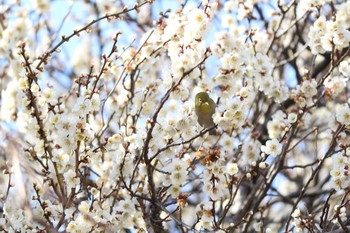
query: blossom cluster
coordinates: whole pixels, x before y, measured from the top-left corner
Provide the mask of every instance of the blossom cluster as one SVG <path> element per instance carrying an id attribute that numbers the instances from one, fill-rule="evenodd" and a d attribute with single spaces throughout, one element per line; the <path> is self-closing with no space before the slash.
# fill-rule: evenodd
<path id="1" fill-rule="evenodd" d="M 55 13 L 55 3 L 37 0 L 31 5 L 17 2 L 0 8 L 4 19 L 0 35 L 0 54 L 6 61 L 2 72 L 0 116 L 2 137 L 0 164 L 4 174 L 0 179 L 0 230 L 8 232 L 121 232 L 125 230 L 139 232 L 186 231 L 245 232 L 318 231 L 334 229 L 350 229 L 348 206 L 350 128 L 349 76 L 350 4 L 324 0 L 273 4 L 258 0 L 242 1 L 190 1 L 173 9 L 161 11 L 156 17 L 157 1 L 130 2 L 125 5 L 122 1 L 93 3 L 73 2 L 58 28 L 49 16 Z M 216 132 L 199 125 L 194 98 L 198 92 L 207 92 L 216 104 L 213 120 Z M 71 25 L 81 25 L 60 36 Z M 301 17 L 296 12 L 301 7 L 304 11 Z"/>
<path id="2" fill-rule="evenodd" d="M 318 54 L 332 51 L 333 49 L 340 50 L 349 46 L 350 38 L 350 31 L 347 29 L 346 24 L 349 20 L 349 17 L 346 10 L 349 8 L 349 3 L 344 3 L 337 5 L 338 10 L 334 17 L 334 20 L 327 20 L 325 16 L 321 15 L 314 23 L 310 30 L 309 35 L 308 33 L 309 40 L 308 42 L 310 47 L 313 54 Z"/>

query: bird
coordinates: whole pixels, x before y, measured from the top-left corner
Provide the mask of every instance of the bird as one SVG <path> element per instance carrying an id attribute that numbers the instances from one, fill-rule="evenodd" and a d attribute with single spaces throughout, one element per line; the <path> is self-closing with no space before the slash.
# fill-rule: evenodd
<path id="1" fill-rule="evenodd" d="M 199 92 L 195 97 L 195 110 L 198 120 L 198 122 L 202 127 L 207 128 L 211 128 L 215 126 L 215 124 L 212 117 L 215 112 L 216 104 L 209 96 L 208 93 L 204 92 Z M 211 135 L 215 135 L 216 134 L 216 130 L 214 128 L 209 131 L 210 136 Z"/>

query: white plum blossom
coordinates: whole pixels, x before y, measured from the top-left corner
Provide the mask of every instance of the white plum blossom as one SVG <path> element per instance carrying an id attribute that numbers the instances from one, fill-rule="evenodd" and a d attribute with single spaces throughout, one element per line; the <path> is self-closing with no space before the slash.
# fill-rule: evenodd
<path id="1" fill-rule="evenodd" d="M 95 94 L 92 95 L 91 102 L 91 111 L 98 111 L 100 106 L 101 99 L 100 95 L 95 93 Z"/>
<path id="2" fill-rule="evenodd" d="M 332 187 L 338 191 L 345 187 L 347 187 L 350 183 L 348 172 L 350 164 L 350 159 L 346 156 L 345 156 L 343 152 L 339 152 L 333 155 L 332 156 L 332 169 L 330 172 L 330 174 L 332 178 Z"/>
<path id="3" fill-rule="evenodd" d="M 316 95 L 317 93 L 317 82 L 314 80 L 306 80 L 302 83 L 301 87 L 301 91 L 306 98 L 310 98 Z"/>
<path id="4" fill-rule="evenodd" d="M 79 180 L 76 173 L 72 170 L 68 170 L 64 175 L 65 182 L 68 188 L 74 188 L 79 184 Z"/>
<path id="5" fill-rule="evenodd" d="M 72 109 L 72 113 L 82 117 L 86 116 L 91 110 L 91 102 L 90 100 L 85 98 L 86 97 L 79 97 L 76 102 L 74 108 Z"/>
<path id="6" fill-rule="evenodd" d="M 187 171 L 186 172 L 187 167 L 187 163 L 185 161 L 176 158 L 164 168 L 165 172 L 169 173 L 168 174 L 163 181 L 164 186 L 168 186 L 171 185 L 169 192 L 173 198 L 176 198 L 180 193 L 182 185 L 185 184 Z"/>
<path id="7" fill-rule="evenodd" d="M 209 230 L 212 229 L 212 223 L 214 219 L 212 207 L 209 202 L 204 202 L 206 203 L 200 203 L 196 208 L 196 212 L 200 220 L 203 225 L 203 227 Z"/>
<path id="8" fill-rule="evenodd" d="M 321 54 L 332 50 L 333 46 L 336 49 L 340 50 L 349 45 L 350 39 L 350 33 L 341 21 L 337 19 L 335 21 L 327 20 L 325 16 L 322 15 L 316 20 L 310 30 L 308 35 L 309 39 L 308 43 L 311 48 L 312 54 Z"/>
<path id="9" fill-rule="evenodd" d="M 325 87 L 328 89 L 329 93 L 333 95 L 334 96 L 338 96 L 343 91 L 347 84 L 348 78 L 345 78 L 341 76 L 333 76 L 335 77 L 330 77 L 325 80 Z"/>
<path id="10" fill-rule="evenodd" d="M 50 8 L 50 2 L 49 2 L 42 0 L 34 0 L 33 3 L 34 10 L 35 8 L 37 12 L 42 13 L 48 12 Z"/>
<path id="11" fill-rule="evenodd" d="M 248 139 L 245 140 L 242 146 L 242 164 L 245 165 L 250 165 L 258 160 L 260 155 L 260 150 L 261 144 L 259 141 L 248 138 Z"/>
<path id="12" fill-rule="evenodd" d="M 350 125 L 350 107 L 348 105 L 344 105 L 339 107 L 336 113 L 336 119 L 342 124 L 346 125 Z"/>
<path id="13" fill-rule="evenodd" d="M 227 169 L 227 173 L 231 175 L 233 175 L 237 174 L 239 170 L 238 171 L 238 167 L 237 163 L 228 163 L 226 169 Z"/>
<path id="14" fill-rule="evenodd" d="M 281 111 L 277 111 L 272 117 L 272 119 L 267 123 L 267 127 L 268 133 L 270 138 L 277 138 L 281 136 L 285 127 L 289 125 L 288 124 L 285 119 L 285 113 L 284 113 Z"/>
<path id="15" fill-rule="evenodd" d="M 0 118 L 5 121 L 11 121 L 12 117 L 16 110 L 16 102 L 18 101 L 16 98 L 18 90 L 17 89 L 18 82 L 16 80 L 12 80 L 7 86 L 7 88 L 2 90 L 1 93 L 1 97 L 2 95 L 1 101 Z"/>
<path id="16" fill-rule="evenodd" d="M 347 77 L 348 79 L 350 76 L 350 66 L 348 58 L 347 60 L 342 61 L 339 65 L 339 70 L 343 76 Z"/>
<path id="17" fill-rule="evenodd" d="M 295 123 L 297 120 L 297 114 L 295 113 L 292 113 L 288 114 L 288 122 L 291 123 Z"/>
<path id="18" fill-rule="evenodd" d="M 271 139 L 266 142 L 266 145 L 262 145 L 261 147 L 261 151 L 268 155 L 275 157 L 281 153 L 282 151 L 282 147 L 283 145 L 276 139 Z"/>

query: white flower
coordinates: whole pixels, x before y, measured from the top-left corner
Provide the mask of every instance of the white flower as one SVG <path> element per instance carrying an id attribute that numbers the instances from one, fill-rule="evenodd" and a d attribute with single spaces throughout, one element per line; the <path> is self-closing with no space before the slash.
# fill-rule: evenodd
<path id="1" fill-rule="evenodd" d="M 334 32 L 333 37 L 333 42 L 336 46 L 337 49 L 341 49 L 348 46 L 349 45 L 350 37 L 350 32 L 347 30 L 343 28 L 340 28 Z"/>
<path id="2" fill-rule="evenodd" d="M 336 176 L 331 178 L 333 178 L 332 181 L 333 181 L 332 183 L 332 187 L 336 190 L 338 191 L 345 187 L 347 187 L 349 183 L 348 179 L 349 178 L 343 175 L 341 176 Z"/>
<path id="3" fill-rule="evenodd" d="M 173 172 L 170 176 L 170 180 L 171 184 L 178 185 L 180 185 L 184 183 L 186 179 L 186 173 L 180 172 Z"/>
<path id="4" fill-rule="evenodd" d="M 327 32 L 321 37 L 320 38 L 320 43 L 324 50 L 327 51 L 331 51 L 333 47 L 332 39 L 332 35 L 331 32 Z"/>
<path id="5" fill-rule="evenodd" d="M 173 185 L 168 189 L 167 193 L 168 192 L 172 198 L 177 198 L 179 196 L 180 192 L 180 190 L 181 190 L 179 186 Z"/>
<path id="6" fill-rule="evenodd" d="M 267 167 L 267 163 L 265 162 L 260 162 L 259 164 L 259 168 L 264 169 Z"/>
<path id="7" fill-rule="evenodd" d="M 259 141 L 249 138 L 245 140 L 242 146 L 242 164 L 245 165 L 249 165 L 253 162 L 255 162 L 259 159 L 259 155 L 260 153 L 259 149 L 261 146 L 260 142 Z"/>
<path id="8" fill-rule="evenodd" d="M 289 114 L 288 115 L 288 121 L 289 123 L 293 123 L 296 122 L 297 118 L 297 114 L 295 113 L 291 113 Z"/>
<path id="9" fill-rule="evenodd" d="M 71 153 L 71 149 L 72 150 L 76 147 L 76 143 L 74 137 L 74 135 L 66 135 L 65 137 L 59 134 L 55 140 L 55 142 L 60 146 L 61 146 L 63 152 L 68 154 Z"/>
<path id="10" fill-rule="evenodd" d="M 71 169 L 68 170 L 68 171 L 63 174 L 65 182 L 67 186 L 67 188 L 74 188 L 77 184 L 78 186 L 80 179 L 76 177 L 76 173 Z"/>
<path id="11" fill-rule="evenodd" d="M 52 161 L 57 162 L 59 166 L 62 166 L 62 168 L 66 168 L 65 167 L 69 161 L 70 160 L 70 156 L 67 154 L 60 151 L 56 154 L 54 154 L 54 156 L 52 160 Z"/>
<path id="12" fill-rule="evenodd" d="M 261 147 L 261 151 L 265 153 L 274 157 L 275 157 L 281 153 L 282 151 L 282 144 L 276 139 L 271 139 L 273 140 L 269 140 L 266 142 L 266 146 L 262 145 Z"/>
<path id="13" fill-rule="evenodd" d="M 94 93 L 91 99 L 91 112 L 96 111 L 100 110 L 99 109 L 100 103 L 100 95 L 95 93 Z"/>
<path id="14" fill-rule="evenodd" d="M 197 27 L 200 27 L 206 24 L 208 20 L 208 18 L 204 11 L 200 9 L 193 9 L 188 16 L 188 22 L 192 24 L 197 25 Z"/>
<path id="15" fill-rule="evenodd" d="M 233 11 L 233 10 L 235 6 L 235 2 L 233 1 L 226 1 L 224 4 L 224 10 L 229 12 Z"/>
<path id="16" fill-rule="evenodd" d="M 186 161 L 184 161 L 178 158 L 174 158 L 171 163 L 164 168 L 165 171 L 173 173 L 171 172 L 177 172 L 186 173 L 187 165 Z"/>
<path id="17" fill-rule="evenodd" d="M 233 175 L 237 174 L 239 170 L 238 167 L 237 163 L 231 163 L 231 162 L 227 164 L 226 169 L 228 174 Z"/>
<path id="18" fill-rule="evenodd" d="M 326 19 L 324 16 L 320 16 L 314 23 L 312 27 L 311 27 L 308 35 L 309 39 L 308 43 L 310 47 L 313 54 L 317 54 L 326 52 L 329 48 L 327 48 L 327 45 L 329 45 L 331 41 L 331 38 L 329 38 L 325 37 L 327 27 L 326 26 Z M 321 40 L 322 41 L 324 42 L 322 44 Z"/>
<path id="19" fill-rule="evenodd" d="M 277 119 L 273 117 L 272 116 L 272 120 L 267 123 L 267 127 L 268 133 L 270 138 L 276 138 L 283 133 L 284 123 L 283 125 L 283 120 Z"/>
<path id="20" fill-rule="evenodd" d="M 330 175 L 334 178 L 338 178 L 342 176 L 343 173 L 342 168 L 336 167 L 338 168 L 333 169 L 330 171 Z"/>
<path id="21" fill-rule="evenodd" d="M 233 150 L 234 146 L 234 141 L 229 135 L 225 134 L 223 134 L 220 140 L 220 143 L 223 148 L 223 150 L 229 152 Z"/>
<path id="22" fill-rule="evenodd" d="M 43 155 L 45 152 L 45 145 L 43 140 L 37 140 L 39 141 L 35 144 L 34 149 L 38 155 Z"/>
<path id="23" fill-rule="evenodd" d="M 50 88 L 46 88 L 41 92 L 42 96 L 46 99 L 46 101 L 50 102 L 54 100 L 55 95 L 54 91 Z"/>
<path id="24" fill-rule="evenodd" d="M 33 8 L 39 13 L 45 13 L 49 11 L 50 9 L 50 1 L 42 0 L 35 0 L 31 3 L 33 4 Z"/>
<path id="25" fill-rule="evenodd" d="M 133 151 L 137 149 L 137 148 L 141 148 L 143 144 L 143 135 L 140 131 L 139 133 L 136 134 L 136 133 L 126 137 L 124 137 L 124 141 L 128 143 L 129 143 L 129 149 Z"/>
<path id="26" fill-rule="evenodd" d="M 131 199 L 127 199 L 119 201 L 118 205 L 116 209 L 117 211 L 126 212 L 130 214 L 134 212 L 135 210 L 135 205 Z"/>
<path id="27" fill-rule="evenodd" d="M 302 83 L 301 88 L 301 90 L 305 97 L 310 98 L 317 94 L 317 84 L 316 80 L 312 79 L 310 80 L 306 80 Z"/>
<path id="28" fill-rule="evenodd" d="M 34 93 L 37 93 L 40 89 L 40 88 L 37 84 L 33 84 L 31 87 L 31 91 Z"/>
<path id="29" fill-rule="evenodd" d="M 234 17 L 230 14 L 224 14 L 222 17 L 222 27 L 225 28 L 230 28 L 234 26 L 235 26 L 235 24 Z"/>
<path id="30" fill-rule="evenodd" d="M 224 188 L 222 184 L 223 183 L 215 183 L 215 186 L 212 186 L 210 190 L 209 191 L 209 195 L 211 199 L 215 201 L 216 200 L 218 200 L 223 197 L 226 193 L 227 189 Z"/>
<path id="31" fill-rule="evenodd" d="M 99 192 L 98 189 L 94 188 L 91 188 L 91 191 L 90 191 L 92 195 L 97 196 Z"/>
<path id="32" fill-rule="evenodd" d="M 300 218 L 301 216 L 301 212 L 299 208 L 298 208 L 294 210 L 292 214 L 292 217 L 295 218 Z"/>
<path id="33" fill-rule="evenodd" d="M 8 83 L 6 89 L 3 89 L 1 92 L 0 115 L 0 119 L 7 121 L 11 121 L 12 117 L 16 110 L 16 97 L 19 90 L 18 89 L 18 81 L 15 81 L 15 80 Z"/>
<path id="34" fill-rule="evenodd" d="M 343 156 L 342 152 L 339 152 L 337 153 L 332 156 L 333 168 L 339 168 L 344 167 L 344 165 L 348 164 L 349 160 L 349 158 L 345 156 Z"/>
<path id="35" fill-rule="evenodd" d="M 79 116 L 84 117 L 91 111 L 91 100 L 89 99 L 85 99 L 84 97 L 80 97 L 77 99 L 72 111 L 75 115 Z"/>
<path id="36" fill-rule="evenodd" d="M 70 115 L 65 115 L 61 116 L 60 120 L 57 122 L 56 127 L 57 131 L 59 132 L 61 136 L 74 135 L 76 128 L 77 119 L 75 116 L 68 114 Z"/>
<path id="37" fill-rule="evenodd" d="M 78 209 L 79 209 L 80 212 L 85 213 L 89 213 L 90 205 L 86 202 L 88 201 L 82 201 L 79 205 Z"/>
<path id="38" fill-rule="evenodd" d="M 167 20 L 167 25 L 164 30 L 164 32 L 162 36 L 164 41 L 166 41 L 176 36 L 182 35 L 183 33 L 183 27 L 184 23 L 183 20 L 184 20 L 183 16 L 179 12 L 175 12 L 175 13 L 169 15 L 168 22 Z"/>
<path id="39" fill-rule="evenodd" d="M 346 77 L 350 77 L 350 65 L 349 60 L 345 60 L 347 61 L 342 61 L 339 65 L 339 70 L 343 76 L 344 75 Z"/>
<path id="40" fill-rule="evenodd" d="M 349 106 L 345 105 L 344 105 L 340 107 L 339 107 L 337 111 L 336 112 L 336 119 L 342 124 L 346 125 L 350 125 L 350 110 Z"/>
<path id="41" fill-rule="evenodd" d="M 329 77 L 325 80 L 324 84 L 325 86 L 330 92 L 332 94 L 335 96 L 339 95 L 343 91 L 347 84 L 348 78 L 344 78 L 340 76 L 336 76 L 332 77 Z M 342 70 L 345 72 L 347 71 Z M 341 71 L 341 66 L 340 69 Z M 348 65 L 349 67 L 349 64 Z"/>

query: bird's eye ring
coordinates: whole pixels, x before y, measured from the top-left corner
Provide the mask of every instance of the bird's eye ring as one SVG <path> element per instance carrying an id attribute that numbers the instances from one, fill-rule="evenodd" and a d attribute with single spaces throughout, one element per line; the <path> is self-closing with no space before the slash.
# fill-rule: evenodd
<path id="1" fill-rule="evenodd" d="M 202 103 L 202 99 L 199 99 L 199 102 Z"/>

